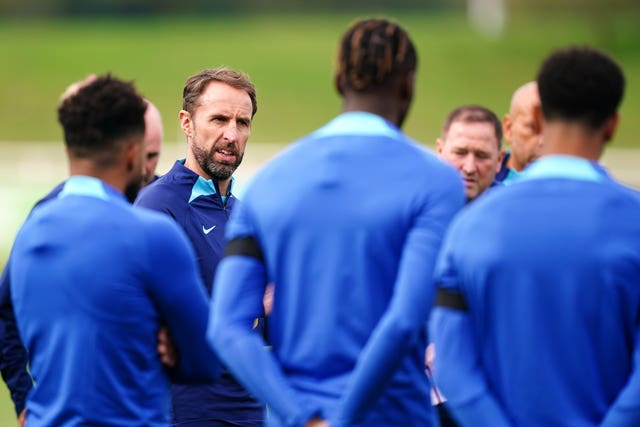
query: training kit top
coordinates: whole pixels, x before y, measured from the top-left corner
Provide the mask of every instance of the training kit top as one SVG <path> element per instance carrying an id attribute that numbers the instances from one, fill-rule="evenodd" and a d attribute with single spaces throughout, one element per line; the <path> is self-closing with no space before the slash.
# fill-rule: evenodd
<path id="1" fill-rule="evenodd" d="M 135 203 L 136 205 L 163 212 L 175 220 L 186 233 L 195 251 L 202 279 L 210 296 L 215 270 L 224 252 L 224 230 L 230 214 L 237 200 L 232 193 L 233 179 L 227 195 L 221 195 L 216 180 L 205 179 L 184 166 L 184 160 L 178 160 L 170 171 L 142 190 Z M 223 368 L 220 377 L 214 383 L 193 385 L 172 384 L 172 394 L 173 416 L 175 423 L 221 421 L 243 425 L 244 422 L 254 424 L 262 419 L 262 408 L 236 380 Z"/>
<path id="2" fill-rule="evenodd" d="M 32 386 L 32 380 L 27 368 L 28 362 L 27 354 L 18 332 L 11 298 L 9 269 L 10 261 L 7 261 L 5 268 L 0 279 L 0 329 L 3 333 L 0 337 L 0 371 L 10 393 L 17 414 L 21 413 L 25 406 L 27 395 Z M 34 208 L 50 200 L 55 199 L 64 186 L 60 183 L 48 194 L 36 203 Z"/>
<path id="3" fill-rule="evenodd" d="M 502 160 L 501 164 L 500 169 L 496 175 L 494 182 L 499 182 L 505 184 L 510 184 L 516 180 L 520 173 L 513 169 L 509 168 L 507 164 L 511 154 L 510 152 L 506 152 Z"/>
<path id="4" fill-rule="evenodd" d="M 9 269 L 7 264 L 0 280 L 0 371 L 9 391 L 17 416 L 24 409 L 27 394 L 32 385 L 32 381 L 27 369 L 27 354 L 18 333 L 9 288 Z"/>
<path id="5" fill-rule="evenodd" d="M 430 326 L 436 347 L 435 378 L 455 416 L 465 425 L 508 426 L 640 426 L 640 200 L 638 193 L 616 182 L 596 163 L 570 156 L 546 156 L 532 163 L 513 185 L 492 193 L 472 204 L 453 223 L 445 240 L 436 273 L 439 290 Z"/>
<path id="6" fill-rule="evenodd" d="M 329 419 L 334 427 L 345 425 L 392 426 L 430 426 L 433 418 L 429 397 L 429 385 L 424 372 L 425 324 L 433 299 L 432 272 L 444 232 L 452 216 L 463 204 L 464 195 L 459 173 L 401 133 L 399 129 L 380 117 L 363 111 L 343 114 L 283 152 L 252 179 L 227 228 L 228 248 L 216 275 L 208 337 L 221 358 L 253 393 L 268 404 L 268 426 L 299 426 L 315 415 Z M 266 283 L 275 283 L 273 310 L 266 327 L 272 346 L 271 352 L 263 349 L 264 341 L 251 328 L 251 320 L 262 310 L 262 296 Z"/>
<path id="7" fill-rule="evenodd" d="M 169 426 L 169 390 L 167 374 L 157 352 L 157 332 L 165 324 L 177 347 L 178 365 L 173 371 L 177 380 L 205 380 L 215 377 L 217 364 L 204 339 L 207 315 L 207 302 L 188 241 L 180 229 L 163 216 L 132 207 L 120 192 L 96 178 L 84 176 L 73 176 L 67 180 L 57 197 L 35 208 L 17 235 L 10 259 L 11 295 L 20 334 L 29 353 L 29 364 L 34 383 L 27 402 L 27 423 L 30 427 L 94 425 L 99 426 Z"/>

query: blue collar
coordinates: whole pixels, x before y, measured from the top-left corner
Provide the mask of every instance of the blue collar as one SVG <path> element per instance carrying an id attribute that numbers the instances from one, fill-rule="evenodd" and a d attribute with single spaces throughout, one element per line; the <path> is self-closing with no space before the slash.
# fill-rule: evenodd
<path id="1" fill-rule="evenodd" d="M 396 137 L 401 131 L 395 126 L 381 117 L 371 113 L 360 111 L 342 113 L 323 127 L 315 131 L 312 135 L 315 137 L 324 137 L 342 135 L 353 135 L 382 136 Z"/>
<path id="2" fill-rule="evenodd" d="M 124 196 L 121 192 L 105 183 L 99 179 L 95 177 L 80 175 L 75 175 L 70 177 L 66 180 L 62 189 L 58 196 L 62 198 L 71 195 L 77 195 L 93 197 L 107 201 L 112 199 L 114 197 L 124 200 Z"/>
<path id="3" fill-rule="evenodd" d="M 549 155 L 540 158 L 532 163 L 523 171 L 518 175 L 518 181 L 522 181 L 536 179 L 560 178 L 586 181 L 599 182 L 606 178 L 606 173 L 599 164 L 580 157 L 565 155 Z"/>
<path id="4" fill-rule="evenodd" d="M 197 198 L 201 196 L 206 196 L 215 195 L 217 191 L 216 187 L 217 181 L 215 182 L 211 179 L 206 179 L 185 167 L 184 168 L 192 174 L 198 176 L 192 188 L 189 200 L 189 204 L 190 203 Z M 235 181 L 235 177 L 231 176 L 231 181 L 229 185 L 228 190 L 226 195 L 221 196 L 223 203 L 226 203 L 227 198 L 231 195 L 234 185 Z M 181 159 L 177 161 L 184 166 L 185 162 L 185 159 Z"/>

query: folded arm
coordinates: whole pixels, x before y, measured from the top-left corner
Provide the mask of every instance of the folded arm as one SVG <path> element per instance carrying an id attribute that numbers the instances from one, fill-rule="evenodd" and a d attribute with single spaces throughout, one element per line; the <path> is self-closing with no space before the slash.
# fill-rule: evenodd
<path id="1" fill-rule="evenodd" d="M 208 317 L 208 300 L 201 280 L 193 251 L 186 237 L 176 224 L 168 220 L 163 222 L 163 227 L 157 226 L 150 230 L 150 255 L 154 262 L 149 264 L 151 268 L 150 292 L 162 319 L 176 348 L 177 354 L 176 365 L 168 370 L 174 382 L 205 382 L 213 380 L 217 377 L 219 369 L 217 358 L 206 342 L 206 328 Z"/>
<path id="2" fill-rule="evenodd" d="M 28 393 L 32 387 L 32 379 L 27 369 L 28 359 L 28 354 L 20 338 L 14 313 L 11 298 L 9 271 L 9 261 L 7 264 L 0 280 L 0 332 L 0 356 L 0 370 L 2 377 L 8 388 L 15 408 L 16 414 L 20 414 L 25 407 L 26 399 Z"/>
<path id="3" fill-rule="evenodd" d="M 613 404 L 609 409 L 600 427 L 612 427 L 635 426 L 640 425 L 640 325 L 638 325 L 635 338 L 635 347 L 633 361 L 633 369 L 626 385 L 622 390 Z"/>
<path id="4" fill-rule="evenodd" d="M 263 314 L 263 300 L 267 279 L 260 248 L 253 237 L 244 236 L 229 242 L 226 256 L 219 265 L 215 281 L 207 338 L 225 364 L 243 385 L 270 408 L 286 426 L 296 427 L 320 421 L 314 418 L 320 415 L 319 408 L 311 405 L 292 388 L 273 354 L 266 348 L 266 344 L 261 334 L 252 328 L 254 319 Z"/>

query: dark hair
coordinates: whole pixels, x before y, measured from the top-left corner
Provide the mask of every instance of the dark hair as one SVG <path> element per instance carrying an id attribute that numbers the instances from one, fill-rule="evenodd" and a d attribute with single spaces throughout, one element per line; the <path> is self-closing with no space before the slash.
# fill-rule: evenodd
<path id="1" fill-rule="evenodd" d="M 118 144 L 129 136 L 140 135 L 142 141 L 145 130 L 144 114 L 147 107 L 143 97 L 137 93 L 132 83 L 123 81 L 107 74 L 83 86 L 75 93 L 63 99 L 58 109 L 58 119 L 64 130 L 65 144 L 75 156 L 83 158 L 90 158 L 104 166 L 112 163 L 115 159 L 118 152 Z"/>
<path id="2" fill-rule="evenodd" d="M 568 47 L 554 52 L 543 62 L 537 76 L 537 80 L 543 115 L 547 120 L 558 119 L 580 122 L 594 129 L 600 128 L 609 117 L 615 114 L 623 96 L 625 81 L 623 72 L 619 65 L 605 53 L 589 47 Z"/>
<path id="3" fill-rule="evenodd" d="M 442 130 L 442 139 L 445 140 L 451 126 L 454 122 L 477 123 L 488 123 L 493 125 L 498 144 L 498 148 L 501 148 L 503 135 L 502 126 L 500 121 L 494 112 L 485 107 L 478 105 L 463 105 L 450 112 L 446 118 Z"/>
<path id="4" fill-rule="evenodd" d="M 417 65 L 417 56 L 415 48 L 407 32 L 396 23 L 383 19 L 364 19 L 356 22 L 350 26 L 342 37 L 338 51 L 337 66 L 337 75 L 342 84 L 346 88 L 357 91 L 364 91 L 385 85 L 391 78 L 404 75 L 409 72 L 415 70 Z"/>
<path id="5" fill-rule="evenodd" d="M 210 82 L 215 81 L 224 83 L 234 88 L 246 91 L 251 100 L 252 106 L 252 118 L 257 111 L 257 100 L 255 87 L 246 74 L 224 67 L 212 69 L 205 69 L 187 79 L 183 89 L 183 104 L 182 109 L 192 114 L 196 106 L 200 96 Z"/>

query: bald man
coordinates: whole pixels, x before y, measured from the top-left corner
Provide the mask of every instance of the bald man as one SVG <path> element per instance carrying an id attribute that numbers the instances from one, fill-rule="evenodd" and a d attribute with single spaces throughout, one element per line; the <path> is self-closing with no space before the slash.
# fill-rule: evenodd
<path id="1" fill-rule="evenodd" d="M 506 153 L 503 160 L 501 169 L 496 178 L 506 184 L 510 182 L 530 163 L 538 157 L 541 144 L 541 138 L 539 130 L 535 127 L 534 114 L 534 109 L 540 105 L 540 101 L 536 82 L 532 81 L 525 84 L 517 89 L 512 96 L 509 112 L 504 117 L 502 122 L 505 140 L 510 146 L 510 152 Z"/>
<path id="2" fill-rule="evenodd" d="M 146 146 L 147 158 L 145 166 L 144 182 L 145 186 L 159 178 L 155 173 L 158 164 L 162 141 L 164 136 L 161 115 L 155 105 L 148 100 L 147 100 L 147 109 L 144 116 L 145 122 L 145 133 L 144 138 Z"/>
<path id="3" fill-rule="evenodd" d="M 144 171 L 143 184 L 147 185 L 159 178 L 155 173 L 158 164 L 161 147 L 164 135 L 162 118 L 160 113 L 156 106 L 146 98 L 147 108 L 144 116 L 145 126 L 144 142 L 146 146 L 147 158 Z M 60 97 L 61 101 L 68 98 L 78 92 L 78 90 L 96 80 L 96 74 L 90 73 L 85 79 L 74 82 L 67 87 Z"/>

